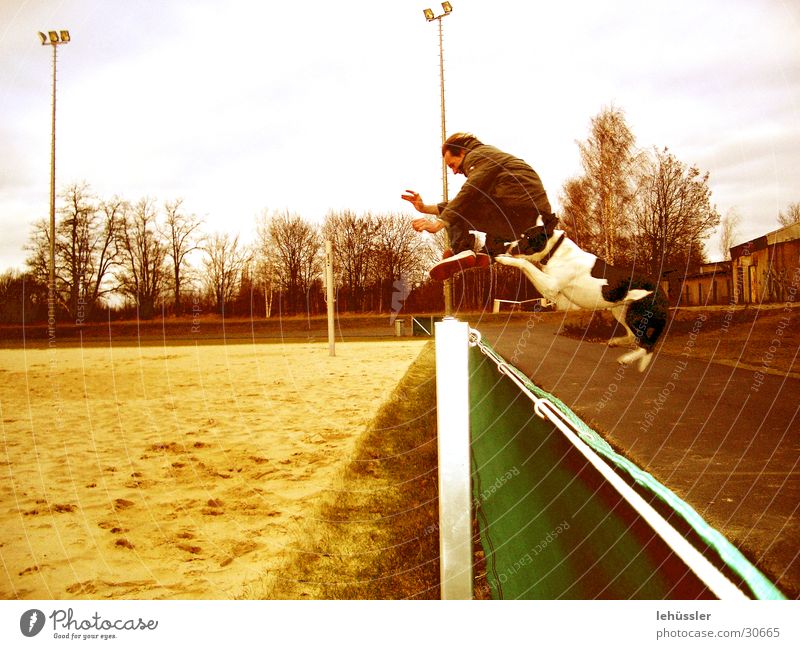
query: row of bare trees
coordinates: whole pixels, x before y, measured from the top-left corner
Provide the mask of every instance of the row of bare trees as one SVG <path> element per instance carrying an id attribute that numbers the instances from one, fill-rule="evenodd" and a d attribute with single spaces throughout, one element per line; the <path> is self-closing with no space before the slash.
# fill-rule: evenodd
<path id="1" fill-rule="evenodd" d="M 147 319 L 162 310 L 179 316 L 185 313 L 190 295 L 193 312 L 212 310 L 224 314 L 257 312 L 267 317 L 278 311 L 282 314 L 316 313 L 325 309 L 323 294 L 324 240 L 333 241 L 338 310 L 386 312 L 396 308 L 398 286 L 408 287 L 402 298 L 427 278 L 426 271 L 436 253 L 430 241 L 414 233 L 405 217 L 398 214 L 357 214 L 351 211 L 329 212 L 322 224 L 312 224 L 294 212 L 263 212 L 256 220 L 255 244 L 243 245 L 239 236 L 220 232 L 205 234 L 202 219 L 186 212 L 180 199 L 158 204 L 154 199 L 144 198 L 132 203 L 116 197 L 106 200 L 96 198 L 87 183 L 69 185 L 62 193 L 56 228 L 56 292 L 60 318 L 84 322 L 111 306 Z M 21 276 L 6 272 L 0 283 L 0 290 L 12 303 L 0 318 L 5 321 L 42 318 L 49 270 L 49 226 L 44 220 L 35 224 L 27 247 L 30 272 Z"/>
<path id="2" fill-rule="evenodd" d="M 332 242 L 334 275 L 339 310 L 350 312 L 388 312 L 398 308 L 393 302 L 398 285 L 413 287 L 427 281 L 427 270 L 436 252 L 429 241 L 412 232 L 407 217 L 397 214 L 358 214 L 349 210 L 328 212 L 320 228 L 310 224 L 297 215 L 286 212 L 260 215 L 257 229 L 260 254 L 257 266 L 257 278 L 264 284 L 265 308 L 273 302 L 276 291 L 282 296 L 281 312 L 312 312 L 322 307 L 310 305 L 310 299 L 318 300 L 322 296 L 323 241 Z"/>
<path id="3" fill-rule="evenodd" d="M 191 254 L 201 249 L 204 239 L 200 232 L 201 220 L 183 211 L 181 199 L 165 203 L 161 214 L 155 200 L 145 197 L 132 204 L 117 196 L 107 199 L 98 199 L 86 183 L 68 185 L 62 194 L 55 235 L 56 300 L 60 311 L 71 319 L 79 321 L 92 319 L 97 311 L 112 302 L 131 301 L 142 318 L 151 318 L 170 290 L 174 297 L 173 305 L 177 313 L 182 311 L 181 299 Z M 44 220 L 35 223 L 28 247 L 28 264 L 34 285 L 46 285 L 49 271 L 50 232 L 48 223 Z"/>

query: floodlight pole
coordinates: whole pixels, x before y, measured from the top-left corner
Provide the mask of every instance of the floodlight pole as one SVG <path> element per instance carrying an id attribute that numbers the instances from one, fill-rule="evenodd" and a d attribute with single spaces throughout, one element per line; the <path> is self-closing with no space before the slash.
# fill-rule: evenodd
<path id="1" fill-rule="evenodd" d="M 444 143 L 447 137 L 446 132 L 444 74 L 443 45 L 443 38 L 442 19 L 452 13 L 452 5 L 448 2 L 442 2 L 443 13 L 437 16 L 429 9 L 424 10 L 425 17 L 428 22 L 438 21 L 439 55 L 440 79 L 440 103 L 441 111 L 440 115 L 441 125 L 441 135 L 442 143 Z M 453 286 L 452 279 L 450 278 L 444 281 L 444 291 L 445 315 L 449 316 L 452 315 L 452 304 Z M 447 166 L 442 157 L 442 189 L 443 201 L 449 201 L 448 192 Z M 446 245 L 449 245 L 449 239 Z"/>
<path id="2" fill-rule="evenodd" d="M 438 17 L 439 50 L 440 62 L 440 95 L 441 117 L 441 135 L 443 144 L 447 137 L 446 130 L 446 121 L 444 79 L 443 44 L 442 18 L 448 13 Z M 448 200 L 448 187 L 447 166 L 442 156 L 442 184 L 443 188 L 442 193 L 444 202 Z"/>
<path id="3" fill-rule="evenodd" d="M 48 294 L 48 340 L 51 347 L 55 342 L 56 304 L 55 263 L 55 163 L 56 141 L 56 112 L 57 64 L 57 46 L 70 42 L 69 31 L 63 30 L 59 32 L 51 31 L 46 34 L 39 32 L 39 37 L 43 46 L 52 45 L 53 62 L 52 69 L 52 99 L 51 132 L 50 179 L 50 212 L 49 235 L 49 271 Z"/>

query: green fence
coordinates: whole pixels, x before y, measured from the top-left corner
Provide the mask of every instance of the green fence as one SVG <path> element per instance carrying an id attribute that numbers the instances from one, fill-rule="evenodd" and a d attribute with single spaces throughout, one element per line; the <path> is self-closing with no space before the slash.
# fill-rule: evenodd
<path id="1" fill-rule="evenodd" d="M 486 560 L 488 584 L 493 598 L 558 599 L 690 599 L 717 598 L 720 591 L 709 587 L 710 580 L 688 562 L 685 554 L 644 519 L 635 499 L 625 497 L 578 448 L 586 448 L 637 496 L 642 498 L 680 537 L 733 591 L 750 598 L 783 599 L 779 590 L 718 532 L 709 526 L 690 506 L 645 472 L 620 455 L 556 398 L 540 389 L 483 343 L 469 350 L 473 498 Z M 536 415 L 531 397 L 551 402 L 582 443 L 577 445 L 554 422 Z"/>

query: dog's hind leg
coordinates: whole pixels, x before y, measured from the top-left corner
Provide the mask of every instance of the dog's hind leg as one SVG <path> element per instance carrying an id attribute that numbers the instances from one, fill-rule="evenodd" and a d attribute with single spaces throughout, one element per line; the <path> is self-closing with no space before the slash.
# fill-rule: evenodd
<path id="1" fill-rule="evenodd" d="M 611 346 L 632 346 L 636 341 L 634 333 L 630 328 L 627 321 L 628 305 L 627 303 L 623 303 L 611 308 L 611 311 L 616 320 L 624 327 L 627 332 L 627 336 L 616 337 L 609 340 L 608 345 Z"/>
<path id="2" fill-rule="evenodd" d="M 636 330 L 639 332 L 639 343 L 646 354 L 639 359 L 639 371 L 644 371 L 651 361 L 654 347 L 660 336 L 666 324 L 666 315 L 662 313 L 658 307 L 655 307 L 649 320 L 641 319 Z"/>
<path id="3" fill-rule="evenodd" d="M 666 323 L 666 315 L 664 306 L 665 300 L 659 293 L 654 300 L 640 300 L 629 305 L 625 315 L 626 327 L 633 335 L 638 348 L 632 352 L 625 354 L 617 360 L 621 363 L 631 363 L 638 360 L 638 368 L 640 372 L 645 370 L 651 361 L 654 347 Z"/>
<path id="4" fill-rule="evenodd" d="M 617 361 L 621 364 L 625 365 L 634 362 L 638 360 L 638 371 L 642 372 L 647 368 L 652 358 L 652 352 L 642 347 L 638 347 L 634 350 L 626 353 L 618 357 Z"/>
<path id="5" fill-rule="evenodd" d="M 615 338 L 609 341 L 609 345 L 636 345 L 635 349 L 622 355 L 617 359 L 620 364 L 626 365 L 638 361 L 638 370 L 641 372 L 645 370 L 652 358 L 652 349 L 641 345 L 641 339 L 643 335 L 642 327 L 646 327 L 647 323 L 639 313 L 639 309 L 626 302 L 611 309 L 615 317 L 624 327 L 628 333 L 626 337 Z M 634 334 L 634 329 L 638 334 Z"/>

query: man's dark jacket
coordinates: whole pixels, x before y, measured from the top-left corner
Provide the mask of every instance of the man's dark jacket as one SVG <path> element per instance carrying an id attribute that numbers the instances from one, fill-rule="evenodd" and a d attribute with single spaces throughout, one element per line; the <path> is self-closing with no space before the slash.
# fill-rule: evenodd
<path id="1" fill-rule="evenodd" d="M 439 219 L 450 225 L 467 214 L 472 212 L 476 203 L 485 203 L 486 199 L 495 204 L 503 211 L 530 218 L 535 222 L 536 214 L 551 214 L 551 207 L 542 183 L 537 173 L 525 162 L 492 146 L 483 144 L 473 144 L 467 151 L 463 161 L 462 168 L 467 179 L 459 192 L 451 201 L 439 203 Z"/>

